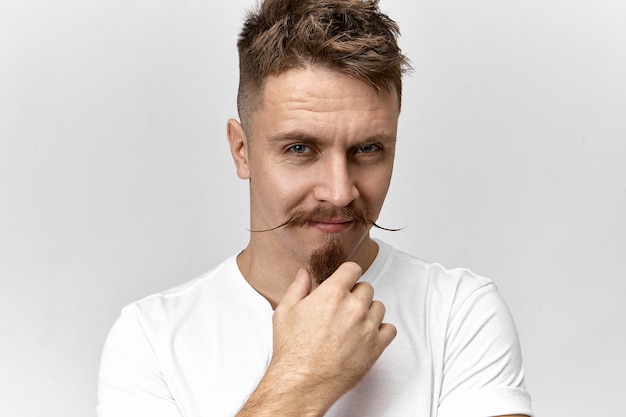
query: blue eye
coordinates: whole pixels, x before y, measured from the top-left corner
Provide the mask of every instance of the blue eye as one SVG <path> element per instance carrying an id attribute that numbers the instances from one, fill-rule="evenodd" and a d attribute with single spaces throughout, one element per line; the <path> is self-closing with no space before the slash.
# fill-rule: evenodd
<path id="1" fill-rule="evenodd" d="M 289 147 L 290 151 L 296 154 L 304 154 L 309 153 L 311 152 L 311 148 L 303 144 L 296 144 Z"/>
<path id="2" fill-rule="evenodd" d="M 361 145 L 358 149 L 358 152 L 363 153 L 372 153 L 376 152 L 380 150 L 380 146 L 376 144 L 370 144 L 362 146 Z"/>

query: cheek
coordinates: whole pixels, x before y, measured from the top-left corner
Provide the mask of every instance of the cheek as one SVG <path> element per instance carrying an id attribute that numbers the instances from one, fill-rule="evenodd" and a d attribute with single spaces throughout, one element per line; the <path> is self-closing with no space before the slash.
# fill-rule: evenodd
<path id="1" fill-rule="evenodd" d="M 276 212 L 280 215 L 290 211 L 301 203 L 306 197 L 311 185 L 306 182 L 306 176 L 300 174 L 296 175 L 275 167 L 263 171 L 263 175 L 258 175 L 251 179 L 251 198 L 257 201 L 257 206 L 262 206 L 267 210 Z"/>
<path id="2" fill-rule="evenodd" d="M 381 169 L 375 172 L 369 171 L 365 171 L 361 176 L 362 179 L 359 186 L 359 191 L 361 199 L 368 205 L 370 210 L 379 211 L 385 199 L 391 180 L 391 168 L 387 169 L 386 167 L 381 167 Z"/>
<path id="3" fill-rule="evenodd" d="M 277 199 L 281 199 L 281 201 L 288 201 L 297 199 L 306 192 L 307 186 L 302 179 L 303 175 L 281 171 L 283 170 L 274 170 L 270 179 Z"/>

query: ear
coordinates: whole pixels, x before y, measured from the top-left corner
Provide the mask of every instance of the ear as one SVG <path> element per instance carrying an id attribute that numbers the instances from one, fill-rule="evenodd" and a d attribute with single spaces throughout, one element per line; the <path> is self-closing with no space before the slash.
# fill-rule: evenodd
<path id="1" fill-rule="evenodd" d="M 227 123 L 227 135 L 230 149 L 236 168 L 238 177 L 242 179 L 248 179 L 250 178 L 248 146 L 248 141 L 243 128 L 237 120 L 233 119 L 229 119 Z"/>

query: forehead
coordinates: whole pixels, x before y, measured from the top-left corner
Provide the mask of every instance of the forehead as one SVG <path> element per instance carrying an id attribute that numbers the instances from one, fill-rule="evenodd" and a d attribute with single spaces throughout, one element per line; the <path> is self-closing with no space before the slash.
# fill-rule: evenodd
<path id="1" fill-rule="evenodd" d="M 397 101 L 397 93 L 394 86 L 391 91 L 377 90 L 365 82 L 340 71 L 318 66 L 310 65 L 302 68 L 292 68 L 275 75 L 270 75 L 265 79 L 261 96 L 261 105 L 265 104 L 268 100 L 277 99 L 293 99 L 306 101 L 315 99 L 321 94 L 330 99 L 346 98 L 347 94 L 353 95 L 357 100 L 368 99 L 388 99 Z"/>
<path id="2" fill-rule="evenodd" d="M 337 71 L 313 66 L 305 68 L 291 69 L 266 79 L 261 97 L 261 103 L 253 118 L 254 131 L 263 130 L 278 130 L 285 129 L 308 130 L 323 131 L 327 133 L 335 131 L 345 136 L 352 133 L 361 134 L 363 130 L 372 129 L 377 130 L 379 134 L 395 135 L 399 113 L 399 107 L 396 90 L 378 91 L 364 82 Z"/>

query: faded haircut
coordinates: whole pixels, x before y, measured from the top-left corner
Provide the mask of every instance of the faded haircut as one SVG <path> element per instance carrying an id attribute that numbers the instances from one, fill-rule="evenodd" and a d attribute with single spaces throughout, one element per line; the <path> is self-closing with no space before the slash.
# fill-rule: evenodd
<path id="1" fill-rule="evenodd" d="M 252 115 L 260 107 L 265 79 L 269 76 L 277 75 L 289 69 L 316 66 L 338 71 L 363 81 L 377 91 L 390 91 L 395 87 L 400 105 L 402 89 L 402 74 L 411 68 L 408 60 L 402 53 L 397 43 L 399 32 L 398 25 L 386 15 L 380 12 L 377 0 L 266 0 L 248 14 L 238 40 L 240 75 L 237 103 L 239 115 L 244 128 L 248 132 Z"/>

